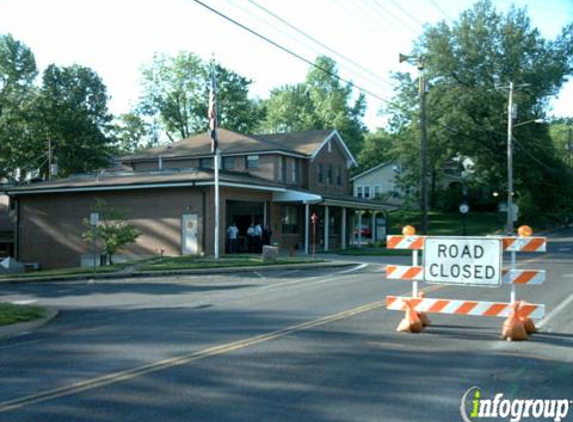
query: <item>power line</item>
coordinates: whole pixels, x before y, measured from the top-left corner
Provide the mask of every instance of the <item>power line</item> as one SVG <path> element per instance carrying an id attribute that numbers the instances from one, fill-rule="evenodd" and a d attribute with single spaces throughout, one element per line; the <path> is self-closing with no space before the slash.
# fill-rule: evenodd
<path id="1" fill-rule="evenodd" d="M 378 0 L 374 0 L 374 4 L 378 6 L 378 8 L 382 9 L 385 13 L 390 15 L 396 19 L 400 24 L 412 32 L 414 35 L 419 36 L 420 32 L 417 28 L 412 27 L 401 19 L 400 17 L 396 15 L 391 11 L 382 5 Z"/>
<path id="2" fill-rule="evenodd" d="M 536 157 L 514 137 L 513 136 L 513 140 L 518 147 L 520 147 L 521 150 L 526 153 L 529 158 L 530 158 L 539 165 L 546 169 L 550 172 L 555 174 L 558 170 L 546 164 L 541 161 Z"/>
<path id="3" fill-rule="evenodd" d="M 319 40 L 293 25 L 281 17 L 277 15 L 268 9 L 259 4 L 253 0 L 246 0 L 251 4 L 263 11 L 298 33 L 303 36 L 337 56 L 350 63 L 364 72 L 372 76 L 390 86 L 394 88 L 397 87 L 386 79 L 381 77 L 343 54 L 336 51 L 325 44 Z M 370 79 L 366 79 L 375 84 L 377 84 Z"/>
<path id="4" fill-rule="evenodd" d="M 422 27 L 424 26 L 424 24 L 406 10 L 399 5 L 400 4 L 393 0 L 390 1 L 400 10 L 406 15 L 412 19 L 415 22 Z"/>
<path id="5" fill-rule="evenodd" d="M 199 0 L 191 0 L 215 14 L 239 27 L 288 54 L 327 74 L 332 77 L 352 86 L 353 86 L 364 93 L 385 103 L 392 104 L 392 102 L 360 86 L 325 69 L 293 51 L 281 45 L 276 42 L 228 16 Z"/>
<path id="6" fill-rule="evenodd" d="M 452 22 L 454 21 L 454 19 L 450 17 L 448 13 L 443 10 L 439 5 L 439 4 L 434 1 L 435 0 L 430 0 L 430 1 L 442 14 L 446 19 Z"/>

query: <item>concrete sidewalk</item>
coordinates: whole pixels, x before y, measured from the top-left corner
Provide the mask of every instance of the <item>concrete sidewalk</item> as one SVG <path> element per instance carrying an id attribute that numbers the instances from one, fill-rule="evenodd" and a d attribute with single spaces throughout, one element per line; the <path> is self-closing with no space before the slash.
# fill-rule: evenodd
<path id="1" fill-rule="evenodd" d="M 186 275 L 201 275 L 224 274 L 241 272 L 264 271 L 268 271 L 280 269 L 298 269 L 321 268 L 343 268 L 361 264 L 362 262 L 358 260 L 336 259 L 332 259 L 332 256 L 326 257 L 317 257 L 317 259 L 323 259 L 323 262 L 317 262 L 294 264 L 284 264 L 252 266 L 210 268 L 203 268 L 176 270 L 140 271 L 127 271 L 124 269 L 120 271 L 111 273 L 67 275 L 48 277 L 9 278 L 0 280 L 0 286 L 4 283 L 19 283 L 42 282 L 67 281 L 78 281 L 98 279 L 112 279 L 162 277 Z"/>

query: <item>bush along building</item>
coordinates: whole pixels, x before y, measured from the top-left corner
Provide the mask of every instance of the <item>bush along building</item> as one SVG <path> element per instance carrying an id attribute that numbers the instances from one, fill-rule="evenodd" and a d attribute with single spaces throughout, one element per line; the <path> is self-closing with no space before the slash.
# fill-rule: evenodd
<path id="1" fill-rule="evenodd" d="M 116 158 L 116 167 L 95 173 L 76 175 L 64 179 L 41 182 L 6 189 L 16 216 L 14 255 L 20 261 L 38 263 L 43 268 L 89 265 L 93 258 L 92 248 L 82 237 L 85 227 L 83 221 L 88 218 L 98 199 L 104 200 L 109 206 L 121 211 L 140 233 L 136 241 L 118 252 L 116 261 L 160 255 L 186 255 L 213 254 L 215 242 L 219 242 L 219 250 L 224 251 L 226 243 L 226 227 L 235 222 L 239 231 L 237 246 L 238 252 L 247 250 L 246 232 L 251 223 L 269 227 L 272 232 L 270 242 L 285 250 L 294 250 L 309 254 L 315 241 L 317 250 L 345 249 L 355 234 L 356 212 L 367 211 L 382 214 L 394 207 L 381 201 L 361 199 L 351 195 L 349 172 L 357 163 L 336 130 L 314 130 L 297 133 L 258 135 L 244 135 L 219 128 L 218 135 L 222 159 L 219 175 L 220 199 L 220 223 L 219 238 L 214 240 L 214 159 L 210 151 L 210 139 L 207 132 L 167 145 Z M 314 213 L 319 217 L 315 231 L 312 227 L 311 217 Z"/>

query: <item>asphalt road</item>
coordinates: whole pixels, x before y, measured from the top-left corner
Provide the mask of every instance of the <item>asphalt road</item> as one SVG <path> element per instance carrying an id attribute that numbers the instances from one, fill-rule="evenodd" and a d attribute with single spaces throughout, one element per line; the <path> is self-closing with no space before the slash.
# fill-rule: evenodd
<path id="1" fill-rule="evenodd" d="M 412 421 L 437 422 L 460 421 L 460 400 L 469 387 L 480 386 L 483 398 L 502 392 L 506 398 L 547 399 L 573 399 L 573 230 L 551 236 L 547 254 L 522 254 L 518 260 L 520 267 L 546 269 L 549 277 L 545 285 L 520 287 L 517 297 L 548 306 L 542 330 L 526 342 L 506 342 L 499 339 L 502 318 L 431 315 L 433 325 L 421 334 L 401 334 L 394 332 L 402 313 L 384 310 L 385 295 L 407 295 L 411 283 L 384 280 L 384 263 L 407 261 L 403 258 L 380 257 L 359 259 L 364 263 L 351 269 L 281 270 L 223 275 L 111 281 L 11 284 L 0 284 L 0 301 L 31 301 L 61 309 L 60 317 L 37 331 L 0 342 L 0 421 L 14 421 Z M 425 286 L 428 297 L 509 301 L 509 289 Z M 573 403 L 566 420 L 573 420 Z"/>

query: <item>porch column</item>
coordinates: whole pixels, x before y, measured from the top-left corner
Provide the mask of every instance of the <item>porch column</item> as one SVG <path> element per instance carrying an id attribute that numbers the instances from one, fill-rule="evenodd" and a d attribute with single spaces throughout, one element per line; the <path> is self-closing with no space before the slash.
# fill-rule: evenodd
<path id="1" fill-rule="evenodd" d="M 376 212 L 374 211 L 372 211 L 371 226 L 371 235 L 372 243 L 375 243 L 376 239 L 376 222 L 375 218 Z"/>
<path id="2" fill-rule="evenodd" d="M 263 227 L 267 227 L 265 226 L 270 223 L 267 222 L 267 201 L 264 202 L 264 207 L 263 212 L 264 210 L 263 223 Z"/>
<path id="3" fill-rule="evenodd" d="M 325 204 L 325 213 L 324 234 L 324 251 L 328 251 L 329 249 L 329 206 Z"/>
<path id="4" fill-rule="evenodd" d="M 310 210 L 310 204 L 306 203 L 308 204 L 305 204 L 305 254 L 309 254 L 309 230 Z"/>
<path id="5" fill-rule="evenodd" d="M 346 228 L 346 220 L 347 216 L 346 213 L 346 209 L 344 206 L 342 209 L 341 234 L 341 249 L 346 249 L 346 235 L 347 237 Z"/>
<path id="6" fill-rule="evenodd" d="M 357 230 L 358 234 L 358 247 L 361 247 L 362 245 L 362 211 L 358 211 L 358 226 Z"/>

